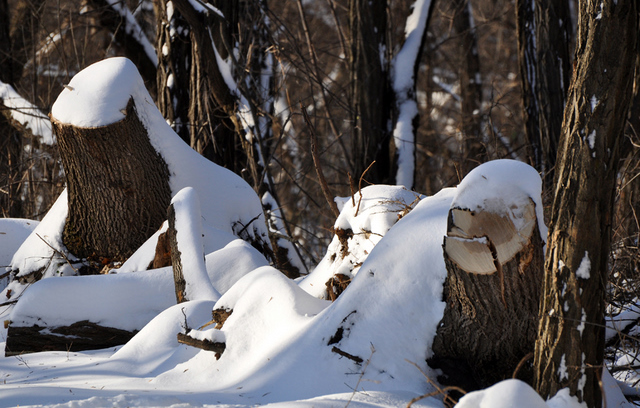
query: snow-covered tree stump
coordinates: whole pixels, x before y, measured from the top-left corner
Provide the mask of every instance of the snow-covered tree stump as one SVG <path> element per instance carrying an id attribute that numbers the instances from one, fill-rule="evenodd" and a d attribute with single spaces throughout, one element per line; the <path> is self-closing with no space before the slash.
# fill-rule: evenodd
<path id="1" fill-rule="evenodd" d="M 511 378 L 519 364 L 533 351 L 537 332 L 538 314 L 543 273 L 543 245 L 538 222 L 539 210 L 537 204 L 528 192 L 505 186 L 489 188 L 486 184 L 496 183 L 496 175 L 489 172 L 472 177 L 458 188 L 459 192 L 449 212 L 447 232 L 443 247 L 448 274 L 444 288 L 445 312 L 433 344 L 433 356 L 429 361 L 431 366 L 442 370 L 441 383 L 459 386 L 468 391 L 486 387 L 506 378 Z M 517 377 L 531 381 L 531 364 L 524 361 Z M 540 177 L 530 167 L 538 182 Z"/>
<path id="2" fill-rule="evenodd" d="M 166 163 L 151 144 L 146 129 L 138 117 L 135 104 L 132 97 L 124 111 L 124 119 L 104 126 L 92 127 L 82 127 L 64 123 L 51 116 L 53 128 L 56 133 L 68 189 L 69 211 L 63 234 L 63 242 L 70 252 L 81 258 L 89 258 L 95 260 L 125 260 L 150 236 L 157 230 L 165 219 L 167 207 L 171 198 L 169 183 L 169 171 Z"/>

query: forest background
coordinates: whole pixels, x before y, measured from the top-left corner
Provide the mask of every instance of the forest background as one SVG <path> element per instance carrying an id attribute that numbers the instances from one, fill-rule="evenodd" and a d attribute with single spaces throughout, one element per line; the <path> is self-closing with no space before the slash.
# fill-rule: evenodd
<path id="1" fill-rule="evenodd" d="M 332 228 L 336 215 L 328 196 L 348 196 L 368 183 L 402 184 L 428 196 L 457 183 L 479 163 L 499 158 L 512 158 L 532 164 L 544 178 L 543 200 L 549 205 L 565 95 L 568 87 L 577 27 L 577 5 L 569 1 L 552 7 L 544 1 L 535 4 L 548 14 L 543 21 L 534 12 L 534 1 L 377 1 L 212 1 L 225 18 L 212 11 L 204 21 L 189 17 L 189 2 L 0 0 L 0 180 L 0 207 L 3 217 L 41 219 L 64 187 L 63 169 L 47 117 L 53 102 L 72 77 L 83 68 L 106 57 L 122 55 L 134 60 L 163 115 L 184 141 L 211 160 L 240 174 L 259 193 L 278 224 L 282 237 L 295 244 L 295 255 L 290 251 L 279 263 L 292 266 L 290 275 L 307 272 L 322 256 L 333 233 Z M 638 173 L 638 98 L 634 97 L 621 149 L 611 244 L 609 305 L 618 311 L 637 300 L 639 223 L 637 215 L 639 186 Z M 215 63 L 218 57 L 230 62 L 235 86 L 224 81 L 215 86 Z M 221 55 L 199 46 L 197 35 L 211 35 Z M 240 105 L 254 121 L 250 135 L 235 113 Z M 544 23 L 555 29 L 546 29 L 548 47 L 542 50 L 538 28 Z M 635 369 L 633 364 L 612 370 Z"/>

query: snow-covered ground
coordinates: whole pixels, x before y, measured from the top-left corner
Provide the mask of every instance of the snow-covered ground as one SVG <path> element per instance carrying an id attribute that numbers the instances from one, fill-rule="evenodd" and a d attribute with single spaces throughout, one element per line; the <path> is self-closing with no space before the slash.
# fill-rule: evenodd
<path id="1" fill-rule="evenodd" d="M 450 188 L 428 198 L 394 186 L 371 186 L 341 201 L 342 209 L 334 227 L 352 233 L 334 239 L 321 263 L 306 277 L 293 282 L 268 264 L 261 254 L 234 234 L 233 222 L 253 217 L 260 200 L 229 171 L 202 162 L 177 144 L 178 139 L 154 108 L 131 61 L 115 57 L 88 68 L 72 81 L 52 110 L 57 120 L 90 126 L 105 125 L 123 118 L 121 112 L 131 96 L 155 148 L 170 164 L 180 252 L 191 255 L 183 264 L 187 280 L 205 285 L 187 290 L 195 300 L 175 305 L 172 268 L 145 270 L 153 256 L 158 233 L 149 239 L 121 268 L 103 276 L 74 276 L 68 267 L 64 273 L 51 273 L 29 286 L 13 281 L 0 294 L 0 298 L 19 301 L 0 307 L 0 320 L 23 325 L 67 325 L 84 319 L 105 326 L 139 331 L 128 343 L 114 348 L 85 352 L 45 352 L 0 358 L 0 406 L 97 407 L 190 407 L 194 406 L 245 407 L 261 405 L 276 407 L 400 407 L 422 394 L 434 393 L 412 405 L 416 407 L 444 407 L 433 381 L 437 375 L 425 362 L 431 354 L 431 343 L 443 314 L 442 287 L 446 274 L 442 246 L 451 202 L 471 207 L 469 200 L 487 200 L 492 190 L 508 208 L 517 208 L 523 195 L 540 204 L 540 178 L 525 164 L 509 160 L 495 161 L 472 172 L 460 189 Z M 50 258 L 64 266 L 61 230 L 66 214 L 65 193 L 35 230 L 25 221 L 0 221 L 1 258 L 15 269 L 30 270 Z M 462 398 L 460 407 L 578 407 L 577 401 L 562 392 L 546 403 L 527 385 L 514 379 Z M 221 355 L 177 343 L 177 333 L 188 333 L 197 339 L 226 343 Z M 334 302 L 327 301 L 326 280 L 338 272 L 350 277 L 351 283 Z M 625 402 L 616 383 L 609 378 L 604 382 L 608 408 L 621 406 Z M 206 326 L 216 309 L 233 311 L 221 327 Z M 67 112 L 69 106 L 85 106 L 83 119 Z M 3 351 L 8 329 L 0 327 L 0 347 Z M 54 252 L 36 232 L 56 247 Z M 267 227 L 256 227 L 257 236 Z M 479 184 L 487 187 L 473 192 Z"/>

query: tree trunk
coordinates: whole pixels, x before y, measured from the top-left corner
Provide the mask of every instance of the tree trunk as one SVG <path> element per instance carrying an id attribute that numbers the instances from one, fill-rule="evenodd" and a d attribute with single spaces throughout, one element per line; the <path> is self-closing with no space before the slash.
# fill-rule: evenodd
<path id="1" fill-rule="evenodd" d="M 540 0 L 536 2 L 535 24 L 536 32 L 536 69 L 537 73 L 535 90 L 539 104 L 539 141 L 543 161 L 539 170 L 543 176 L 543 193 L 551 190 L 553 186 L 557 154 L 562 127 L 562 115 L 558 114 L 564 110 L 567 92 L 571 75 L 571 62 L 570 49 L 572 33 L 572 26 L 568 0 Z"/>
<path id="2" fill-rule="evenodd" d="M 638 3 L 632 0 L 598 3 L 581 1 L 574 73 L 565 110 L 545 268 L 544 293 L 541 305 L 541 317 L 535 355 L 535 383 L 537 391 L 545 398 L 553 396 L 560 389 L 569 387 L 570 393 L 590 407 L 600 407 L 602 402 L 600 383 L 604 349 L 604 312 L 614 193 L 621 154 L 620 145 L 631 99 L 635 63 L 637 55 Z"/>
<path id="3" fill-rule="evenodd" d="M 389 126 L 393 104 L 387 54 L 383 51 L 389 49 L 387 38 L 387 2 L 381 1 L 371 2 L 367 0 L 350 0 L 350 16 L 351 50 L 349 63 L 351 75 L 351 93 L 353 112 L 352 116 L 354 177 L 357 181 L 374 160 L 376 162 L 366 174 L 366 179 L 373 184 L 388 184 L 394 182 L 390 154 L 391 130 Z"/>
<path id="4" fill-rule="evenodd" d="M 80 128 L 61 123 L 52 117 L 52 124 L 57 137 L 69 194 L 69 213 L 63 233 L 63 242 L 73 255 L 95 261 L 125 260 L 150 236 L 160 227 L 166 216 L 166 210 L 171 198 L 168 166 L 151 145 L 146 130 L 138 118 L 132 98 L 126 108 L 126 116 L 123 120 L 103 127 L 91 128 Z"/>
<path id="5" fill-rule="evenodd" d="M 167 2 L 161 1 L 158 8 L 158 38 L 157 51 L 160 59 L 157 72 L 159 109 L 177 134 L 196 151 L 215 163 L 229 169 L 246 178 L 242 172 L 247 166 L 241 138 L 235 124 L 235 98 L 231 93 L 220 72 L 212 42 L 220 38 L 223 32 L 227 30 L 227 22 L 219 16 L 212 17 L 204 13 L 199 13 L 187 2 L 172 2 L 173 8 L 170 17 L 167 11 Z M 218 50 L 220 54 L 226 55 L 226 50 Z"/>
<path id="6" fill-rule="evenodd" d="M 167 211 L 168 223 L 167 235 L 169 242 L 171 262 L 173 271 L 175 293 L 177 303 L 194 300 L 218 300 L 221 296 L 212 285 L 206 269 L 204 249 L 202 238 L 201 214 L 199 200 L 195 191 L 188 187 L 183 189 L 175 195 Z M 187 242 L 180 242 L 181 238 Z M 158 245 L 162 244 L 159 238 Z"/>
<path id="7" fill-rule="evenodd" d="M 448 273 L 444 288 L 445 312 L 433 344 L 433 357 L 428 361 L 432 367 L 441 369 L 443 374 L 439 379 L 442 384 L 458 386 L 468 391 L 484 388 L 512 376 L 518 365 L 534 348 L 538 318 L 539 295 L 541 290 L 543 255 L 543 245 L 537 225 L 534 202 L 529 199 L 529 204 L 522 210 L 525 215 L 522 227 L 516 227 L 509 215 L 509 208 L 499 212 L 475 211 L 453 207 L 449 213 L 448 230 L 444 246 L 444 255 Z M 531 371 L 523 370 L 518 377 L 531 382 Z"/>
<path id="8" fill-rule="evenodd" d="M 571 19 L 568 2 L 564 0 L 554 2 L 547 0 L 517 0 L 517 8 L 518 54 L 520 67 L 525 124 L 525 132 L 530 145 L 529 154 L 535 167 L 543 176 L 543 193 L 552 189 L 556 160 L 556 156 L 562 125 L 562 116 L 557 113 L 564 109 L 571 68 L 569 51 L 571 40 Z"/>
<path id="9" fill-rule="evenodd" d="M 483 138 L 481 107 L 482 101 L 482 84 L 476 32 L 472 23 L 473 17 L 469 0 L 456 0 L 453 5 L 455 14 L 453 20 L 455 30 L 460 35 L 461 49 L 463 56 L 463 64 L 459 70 L 459 75 L 461 102 L 461 118 L 463 139 L 462 176 L 468 174 L 473 168 L 486 161 L 487 153 Z"/>
<path id="10" fill-rule="evenodd" d="M 416 141 L 416 134 L 419 120 L 416 90 L 416 80 L 421 59 L 423 47 L 435 0 L 420 2 L 416 1 L 407 22 L 412 22 L 406 25 L 404 43 L 392 61 L 391 76 L 394 98 L 394 105 L 392 122 L 393 134 L 393 145 L 391 146 L 392 166 L 395 173 L 394 184 L 403 185 L 407 188 L 412 189 L 415 183 Z M 407 71 L 407 67 L 411 67 L 411 71 Z"/>
<path id="11" fill-rule="evenodd" d="M 544 162 L 540 137 L 539 102 L 535 87 L 537 73 L 536 48 L 535 11 L 534 0 L 516 0 L 516 11 L 518 54 L 521 82 L 521 90 L 525 131 L 529 145 L 527 149 L 531 164 L 540 172 L 542 172 Z"/>
<path id="12" fill-rule="evenodd" d="M 171 125 L 191 147 L 214 162 L 233 171 L 245 179 L 261 197 L 269 220 L 273 220 L 272 212 L 277 212 L 287 234 L 287 225 L 279 210 L 278 197 L 268 166 L 271 155 L 269 143 L 273 138 L 270 121 L 273 101 L 273 65 L 266 23 L 266 4 L 258 1 L 242 2 L 221 1 L 212 3 L 226 16 L 196 10 L 188 1 L 179 0 L 171 2 L 175 7 L 169 19 L 165 3 L 160 2 L 158 53 L 162 55 L 158 71 L 159 103 L 161 111 Z M 275 251 L 276 264 L 288 277 L 297 278 L 301 272 L 289 260 L 296 255 L 279 245 L 279 239 L 272 233 L 278 228 L 270 228 L 270 239 Z M 236 84 L 229 84 L 223 75 L 222 58 L 228 58 L 233 61 L 231 74 Z M 265 192 L 270 194 L 271 202 L 264 203 Z M 248 53 L 245 60 L 236 61 L 235 57 L 242 58 Z M 243 118 L 248 118 L 253 124 L 246 123 Z M 188 105 L 188 112 L 181 108 Z M 243 26 L 245 31 L 238 32 Z M 241 116 L 238 109 L 243 109 Z"/>

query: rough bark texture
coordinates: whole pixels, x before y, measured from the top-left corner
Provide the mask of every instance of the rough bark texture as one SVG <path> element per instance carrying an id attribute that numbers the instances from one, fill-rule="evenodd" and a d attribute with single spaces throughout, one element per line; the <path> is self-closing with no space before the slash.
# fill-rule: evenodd
<path id="1" fill-rule="evenodd" d="M 63 234 L 63 241 L 70 252 L 81 258 L 119 260 L 124 260 L 160 227 L 166 216 L 166 209 L 170 202 L 169 173 L 166 163 L 151 145 L 146 130 L 138 118 L 132 98 L 126 108 L 126 117 L 121 121 L 103 127 L 91 128 L 80 128 L 61 123 L 52 117 L 53 128 L 56 133 L 67 184 L 69 199 L 69 212 Z"/>
<path id="2" fill-rule="evenodd" d="M 221 41 L 215 42 L 226 29 L 226 21 L 215 13 L 200 13 L 186 0 L 173 1 L 174 6 L 188 24 L 190 32 L 190 38 L 192 46 L 191 59 L 191 73 L 190 96 L 195 103 L 190 104 L 190 119 L 198 119 L 189 123 L 194 127 L 191 131 L 199 133 L 205 129 L 199 127 L 210 122 L 210 131 L 208 135 L 215 144 L 214 148 L 225 163 L 218 163 L 240 174 L 244 163 L 240 160 L 225 156 L 239 154 L 243 150 L 236 148 L 236 143 L 242 142 L 235 134 L 241 134 L 241 127 L 236 118 L 236 97 L 232 94 L 221 73 L 215 53 L 214 44 L 218 45 Z M 200 139 L 192 134 L 192 138 Z M 213 134 L 216 130 L 215 139 Z M 222 54 L 222 50 L 217 51 Z"/>
<path id="3" fill-rule="evenodd" d="M 199 12 L 186 0 L 172 1 L 174 8 L 169 19 L 164 0 L 158 3 L 158 40 L 157 48 L 160 59 L 158 70 L 158 104 L 161 112 L 176 132 L 195 150 L 217 164 L 231 170 L 245 179 L 262 198 L 266 191 L 278 202 L 277 192 L 269 171 L 260 163 L 269 163 L 271 153 L 269 143 L 274 140 L 269 119 L 273 114 L 274 80 L 264 80 L 273 77 L 273 62 L 266 63 L 272 57 L 266 24 L 266 2 L 212 1 L 213 5 L 223 13 L 224 19 L 214 12 Z M 278 236 L 270 234 L 274 254 L 278 267 L 290 277 L 299 277 L 299 270 L 291 264 L 287 250 L 278 246 Z M 240 97 L 237 90 L 245 96 L 257 126 L 248 131 L 238 119 L 237 106 Z M 229 58 L 232 62 L 232 74 L 239 88 L 232 92 L 222 76 L 216 53 L 223 59 Z M 291 235 L 283 218 L 282 223 L 287 235 Z M 233 55 L 233 49 L 241 50 Z M 264 210 L 269 214 L 269 207 Z"/>
<path id="4" fill-rule="evenodd" d="M 539 298 L 541 291 L 543 259 L 543 245 L 538 228 L 534 202 L 530 199 L 526 205 L 515 210 L 523 216 L 515 223 L 509 214 L 515 209 L 505 207 L 494 211 L 465 209 L 456 207 L 450 209 L 447 232 L 443 246 L 448 275 L 445 282 L 443 296 L 446 303 L 445 312 L 433 344 L 433 357 L 428 361 L 432 367 L 442 369 L 441 383 L 458 386 L 468 391 L 484 388 L 511 376 L 522 359 L 533 351 L 537 331 Z M 520 378 L 532 382 L 532 370 L 522 370 Z"/>
<path id="5" fill-rule="evenodd" d="M 613 200 L 620 157 L 620 146 L 631 98 L 635 62 L 637 57 L 638 5 L 636 0 L 619 0 L 599 3 L 581 1 L 577 39 L 575 68 L 565 110 L 545 268 L 544 295 L 541 305 L 541 317 L 535 355 L 535 387 L 543 397 L 551 397 L 560 389 L 568 387 L 571 393 L 590 407 L 599 407 L 603 401 L 599 383 L 603 363 L 605 290 L 613 208 Z"/>
<path id="6" fill-rule="evenodd" d="M 390 149 L 391 133 L 389 126 L 393 104 L 387 56 L 381 56 L 381 49 L 389 49 L 387 38 L 387 5 L 385 1 L 350 0 L 350 16 L 351 46 L 350 62 L 353 115 L 352 125 L 353 133 L 354 176 L 357 181 L 367 167 L 375 160 L 375 165 L 366 173 L 366 179 L 373 184 L 394 183 Z"/>
<path id="7" fill-rule="evenodd" d="M 169 226 L 166 235 L 168 240 L 170 251 L 172 270 L 173 268 L 174 284 L 177 303 L 181 303 L 187 301 L 186 290 L 186 283 L 182 268 L 181 253 L 178 248 L 175 212 L 173 204 L 171 204 L 168 209 L 168 216 Z"/>
<path id="8" fill-rule="evenodd" d="M 443 374 L 439 379 L 442 384 L 461 386 L 466 391 L 484 388 L 504 379 L 511 377 L 519 362 L 529 353 L 533 351 L 537 331 L 539 295 L 541 291 L 543 246 L 536 226 L 528 245 L 510 261 L 502 266 L 502 276 L 498 273 L 488 275 L 470 274 L 460 268 L 445 255 L 448 274 L 444 288 L 444 298 L 447 304 L 444 316 L 433 344 L 433 357 L 428 361 L 432 367 L 442 369 Z M 531 371 L 522 373 L 522 379 L 531 381 Z"/>
<path id="9" fill-rule="evenodd" d="M 189 98 L 191 78 L 191 53 L 192 47 L 189 26 L 179 12 L 174 10 L 169 20 L 167 13 L 167 1 L 159 1 L 155 3 L 158 20 L 157 31 L 158 35 L 157 52 L 159 60 L 156 76 L 158 93 L 157 94 L 157 106 L 163 116 L 175 132 L 188 144 L 195 150 L 195 146 L 191 144 L 191 132 L 194 125 L 190 116 L 190 100 L 195 98 Z"/>
<path id="10" fill-rule="evenodd" d="M 106 327 L 87 321 L 75 322 L 69 326 L 49 327 L 32 326 L 28 327 L 19 327 L 9 326 L 5 348 L 5 355 L 10 356 L 43 351 L 73 351 L 94 350 L 112 347 L 124 344 L 130 340 L 136 333 L 110 327 Z"/>
<path id="11" fill-rule="evenodd" d="M 570 48 L 572 33 L 572 25 L 568 0 L 537 0 L 535 13 L 537 69 L 535 90 L 539 104 L 539 137 L 543 161 L 539 169 L 543 175 L 543 191 L 552 188 L 554 178 L 557 153 L 562 127 L 562 115 L 558 114 L 564 110 L 571 74 L 571 65 Z"/>
<path id="12" fill-rule="evenodd" d="M 571 66 L 569 49 L 571 41 L 571 19 L 568 2 L 564 0 L 556 1 L 542 0 L 538 1 L 528 0 L 517 0 L 517 8 L 518 53 L 521 77 L 525 125 L 525 132 L 530 145 L 529 154 L 535 168 L 543 175 L 544 191 L 552 189 L 557 150 L 562 126 L 562 116 L 557 113 L 564 109 L 566 93 L 569 85 Z"/>
<path id="13" fill-rule="evenodd" d="M 540 137 L 539 102 L 535 91 L 536 71 L 536 51 L 535 8 L 533 0 L 516 0 L 516 9 L 518 56 L 522 89 L 521 91 L 523 107 L 523 115 L 525 123 L 525 133 L 529 142 L 528 154 L 531 159 L 531 163 L 538 171 L 542 171 L 544 164 Z"/>

